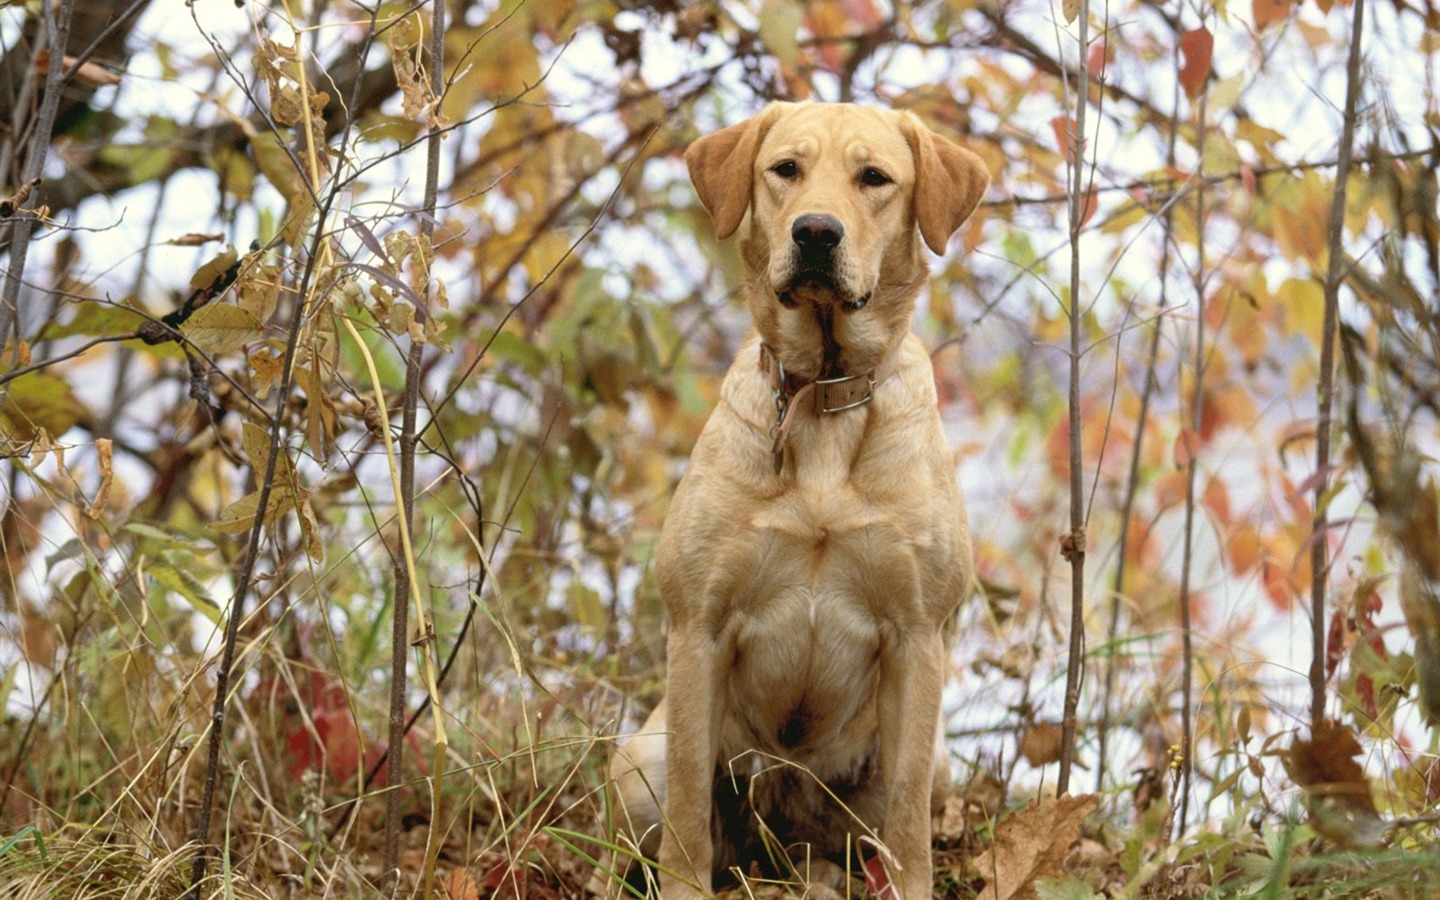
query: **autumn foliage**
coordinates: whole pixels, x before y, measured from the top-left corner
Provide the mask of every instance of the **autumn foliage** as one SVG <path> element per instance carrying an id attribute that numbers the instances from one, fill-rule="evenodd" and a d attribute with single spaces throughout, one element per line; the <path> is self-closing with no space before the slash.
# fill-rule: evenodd
<path id="1" fill-rule="evenodd" d="M 395 889 L 459 897 L 581 897 L 604 846 L 608 747 L 659 698 L 664 626 L 650 569 L 665 506 L 744 329 L 735 242 L 718 243 L 679 162 L 687 143 L 776 99 L 849 100 L 907 108 L 983 157 L 996 186 L 933 271 L 915 327 L 932 349 L 943 413 L 974 522 L 978 583 L 958 625 L 945 722 L 957 785 L 936 820 L 937 897 L 1435 896 L 1440 789 L 1440 503 L 1435 470 L 1440 392 L 1437 15 L 1426 3 L 1088 3 L 838 0 L 448 2 L 409 3 L 60 1 L 1 8 L 0 294 L 0 896 L 82 896 L 95 884 L 136 884 L 134 896 L 179 896 L 201 845 L 205 895 L 359 895 Z M 1069 794 L 1056 797 L 1069 636 L 1081 649 Z M 883 870 L 857 854 L 851 886 L 879 894 Z M 1079 454 L 1081 534 L 1070 527 L 1071 459 Z M 1070 621 L 1071 568 L 1083 555 L 1082 620 Z M 1347 66 L 1357 16 L 1364 16 L 1358 76 Z M 743 884 L 737 896 L 780 896 L 776 885 Z"/>

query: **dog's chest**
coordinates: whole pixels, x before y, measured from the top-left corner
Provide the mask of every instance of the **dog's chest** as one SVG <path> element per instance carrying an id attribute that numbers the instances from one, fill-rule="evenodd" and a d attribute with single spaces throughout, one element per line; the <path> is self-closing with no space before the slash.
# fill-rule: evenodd
<path id="1" fill-rule="evenodd" d="M 907 618 L 921 601 L 916 564 L 917 537 L 898 526 L 896 517 L 851 490 L 838 487 L 824 492 L 799 491 L 759 507 L 722 552 L 743 575 L 721 623 L 733 650 L 729 676 L 730 710 L 752 745 L 792 757 L 810 757 L 819 749 L 838 742 L 854 747 L 850 732 L 873 730 L 875 689 L 882 646 L 896 618 Z"/>

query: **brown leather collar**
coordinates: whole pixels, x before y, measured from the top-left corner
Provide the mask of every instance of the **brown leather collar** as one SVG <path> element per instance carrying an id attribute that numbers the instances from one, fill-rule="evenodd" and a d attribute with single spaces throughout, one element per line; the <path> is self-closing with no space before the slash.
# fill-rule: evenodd
<path id="1" fill-rule="evenodd" d="M 778 358 L 765 343 L 760 343 L 758 365 L 773 391 L 776 408 L 776 420 L 771 429 L 775 471 L 778 475 L 783 468 L 784 448 L 797 409 L 813 396 L 814 411 L 818 415 L 834 414 L 863 406 L 871 401 L 875 386 L 889 376 L 894 368 L 894 352 L 877 368 L 865 373 L 812 380 L 807 380 L 786 371 Z"/>

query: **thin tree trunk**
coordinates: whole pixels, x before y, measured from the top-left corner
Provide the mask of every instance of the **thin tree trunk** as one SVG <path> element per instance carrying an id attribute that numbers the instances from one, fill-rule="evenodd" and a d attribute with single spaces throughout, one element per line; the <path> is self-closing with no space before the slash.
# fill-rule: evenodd
<path id="1" fill-rule="evenodd" d="M 57 7 L 47 3 L 42 4 L 50 61 L 46 75 L 41 106 L 29 136 L 29 147 L 21 185 L 37 184 L 43 173 L 62 91 L 60 89 L 65 72 L 63 62 L 75 0 L 61 0 Z M 10 257 L 3 288 L 3 298 L 0 302 L 0 348 L 13 336 L 14 344 L 8 361 L 0 359 L 0 364 L 8 368 L 18 362 L 20 331 L 19 298 L 35 219 L 31 214 L 22 213 L 14 216 L 9 237 Z M 18 129 L 11 139 L 19 139 Z"/>
<path id="2" fill-rule="evenodd" d="M 1336 183 L 1330 216 L 1328 239 L 1328 265 L 1324 286 L 1324 306 L 1321 338 L 1319 379 L 1317 388 L 1316 463 L 1311 542 L 1311 591 L 1312 659 L 1309 674 L 1311 693 L 1310 721 L 1313 735 L 1324 720 L 1326 671 L 1325 601 L 1328 576 L 1328 525 L 1325 505 L 1330 484 L 1329 479 L 1336 337 L 1339 287 L 1343 278 L 1343 231 L 1360 83 L 1360 64 L 1363 27 L 1364 0 L 1355 0 L 1347 65 L 1347 83 L 1340 144 L 1337 156 Z"/>
<path id="3" fill-rule="evenodd" d="M 1159 278 L 1160 295 L 1158 302 L 1160 313 L 1156 320 L 1148 353 L 1132 452 L 1127 475 L 1126 492 L 1122 507 L 1119 540 L 1120 552 L 1114 579 L 1107 632 L 1107 644 L 1112 650 L 1107 655 L 1098 739 L 1097 793 L 1104 790 L 1108 756 L 1108 740 L 1116 670 L 1114 648 L 1119 636 L 1120 605 L 1127 568 L 1126 556 L 1131 518 L 1139 485 L 1139 470 L 1150 405 L 1157 384 L 1156 373 L 1163 329 L 1165 311 L 1168 306 L 1168 278 L 1171 261 L 1171 244 L 1174 222 L 1174 200 L 1166 204 L 1162 220 L 1162 239 Z M 1174 170 L 1178 137 L 1178 119 L 1180 99 L 1180 86 L 1177 78 L 1172 97 L 1172 115 L 1169 120 L 1166 160 L 1168 170 Z M 1178 46 L 1176 63 L 1178 71 Z"/>
<path id="4" fill-rule="evenodd" d="M 1068 399 L 1070 498 L 1069 531 L 1061 540 L 1061 551 L 1071 568 L 1071 598 L 1070 627 L 1062 731 L 1062 741 L 1057 790 L 1062 795 L 1068 792 L 1075 752 L 1077 707 L 1083 679 L 1084 631 L 1084 572 L 1086 535 L 1085 531 L 1080 377 L 1083 320 L 1081 296 L 1080 243 L 1086 200 L 1084 187 L 1085 133 L 1089 86 L 1088 67 L 1082 64 L 1077 74 L 1076 113 L 1069 154 L 1071 169 L 1071 194 L 1069 199 L 1070 275 L 1069 319 L 1070 337 Z M 1088 39 L 1089 0 L 1080 0 L 1077 41 L 1083 60 Z"/>
<path id="5" fill-rule="evenodd" d="M 1180 749 L 1180 770 L 1178 782 L 1179 804 L 1178 829 L 1182 834 L 1187 827 L 1189 798 L 1193 768 L 1192 748 L 1193 742 L 1192 702 L 1193 682 L 1193 625 L 1190 607 L 1190 580 L 1193 561 L 1193 544 L 1195 505 L 1195 488 L 1204 396 L 1204 274 L 1205 258 L 1203 229 L 1205 196 L 1202 171 L 1196 184 L 1197 258 L 1193 281 L 1197 306 L 1193 361 L 1195 376 L 1189 436 L 1181 436 L 1187 450 L 1185 508 L 1179 595 L 1179 613 L 1182 644 L 1180 709 L 1182 731 Z M 1202 94 L 1200 115 L 1201 169 L 1203 169 L 1203 149 L 1205 126 L 1205 99 Z"/>
<path id="6" fill-rule="evenodd" d="M 421 600 L 411 596 L 416 579 L 411 567 L 416 564 L 411 553 L 402 551 L 396 558 L 396 587 L 392 642 L 392 666 L 388 737 L 389 771 L 383 861 L 390 894 L 394 895 L 399 884 L 398 858 L 400 815 L 400 791 L 393 789 L 402 784 L 405 734 L 405 702 L 409 640 L 409 603 Z M 412 338 L 408 349 L 399 444 L 401 527 L 406 530 L 405 543 L 413 542 L 415 453 L 418 436 L 418 401 L 423 372 L 424 342 Z M 427 247 L 434 230 L 442 129 L 432 126 L 427 142 L 426 178 L 419 231 Z M 437 114 L 444 87 L 444 58 L 445 4 L 439 1 L 432 6 L 429 53 L 429 92 Z M 441 784 L 444 740 L 442 731 L 437 736 L 436 768 L 433 772 L 430 850 L 426 859 L 422 896 L 431 896 L 435 854 L 439 843 Z M 429 295 L 428 249 L 421 261 L 426 267 L 422 299 Z M 433 642 L 421 636 L 419 651 L 427 656 L 433 652 Z M 422 324 L 428 320 L 431 311 L 417 308 L 416 317 Z M 437 682 L 428 678 L 432 704 L 436 703 Z"/>

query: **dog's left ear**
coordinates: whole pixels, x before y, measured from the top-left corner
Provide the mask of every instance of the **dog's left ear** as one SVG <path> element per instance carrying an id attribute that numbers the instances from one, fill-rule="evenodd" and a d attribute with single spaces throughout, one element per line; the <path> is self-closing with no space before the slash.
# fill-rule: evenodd
<path id="1" fill-rule="evenodd" d="M 913 114 L 905 113 L 901 129 L 910 144 L 915 162 L 916 178 L 913 201 L 917 223 L 925 243 L 937 254 L 944 253 L 950 237 L 973 212 L 983 197 L 990 183 L 989 173 L 979 156 L 934 133 Z"/>
<path id="2" fill-rule="evenodd" d="M 764 136 L 783 108 L 784 104 L 773 103 L 749 120 L 700 138 L 691 144 L 685 154 L 685 160 L 697 194 L 714 219 L 717 238 L 724 240 L 737 230 L 750 203 L 753 180 L 754 160 Z"/>

